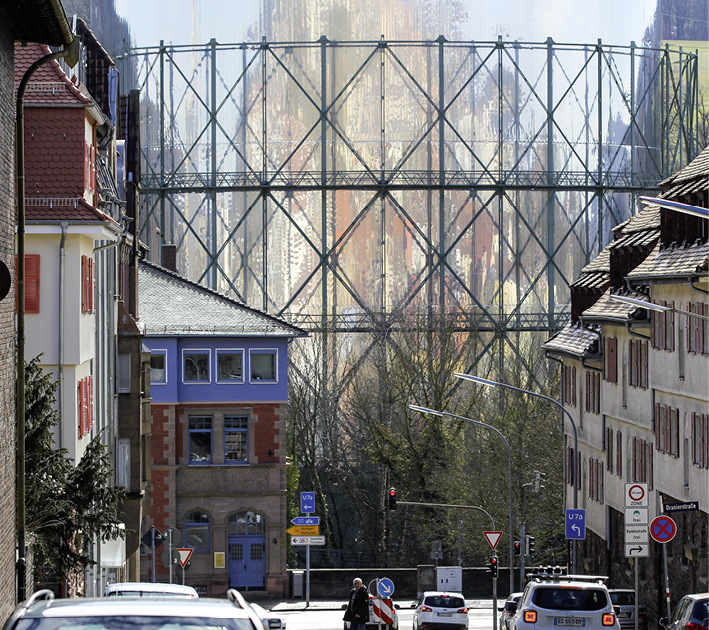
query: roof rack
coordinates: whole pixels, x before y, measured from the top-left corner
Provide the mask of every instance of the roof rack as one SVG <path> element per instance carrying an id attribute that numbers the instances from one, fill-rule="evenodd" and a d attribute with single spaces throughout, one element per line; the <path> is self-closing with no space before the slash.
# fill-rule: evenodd
<path id="1" fill-rule="evenodd" d="M 52 600 L 56 598 L 54 592 L 49 589 L 43 589 L 34 593 L 26 600 L 25 604 L 25 608 L 29 607 L 32 604 L 36 601 L 41 599 L 48 600 Z"/>
<path id="2" fill-rule="evenodd" d="M 602 583 L 608 580 L 608 576 L 592 575 L 568 574 L 567 569 L 562 567 L 557 566 L 555 567 L 537 567 L 527 574 L 527 579 L 539 581 L 548 580 L 561 580 L 593 582 L 598 582 Z"/>
<path id="3" fill-rule="evenodd" d="M 245 609 L 249 608 L 248 604 L 240 592 L 235 589 L 231 588 L 227 592 L 227 598 L 233 603 L 241 608 Z"/>

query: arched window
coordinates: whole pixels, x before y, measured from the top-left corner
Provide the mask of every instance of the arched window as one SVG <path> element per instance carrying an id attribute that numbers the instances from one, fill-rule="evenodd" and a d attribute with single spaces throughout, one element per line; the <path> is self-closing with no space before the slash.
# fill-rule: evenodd
<path id="1" fill-rule="evenodd" d="M 209 517 L 204 512 L 198 511 L 193 511 L 186 516 L 184 529 L 185 533 L 185 548 L 193 548 L 195 552 L 208 552 L 210 547 L 210 526 Z"/>
<path id="2" fill-rule="evenodd" d="M 262 514 L 250 511 L 243 511 L 230 516 L 228 522 L 228 535 L 265 535 L 265 520 Z"/>

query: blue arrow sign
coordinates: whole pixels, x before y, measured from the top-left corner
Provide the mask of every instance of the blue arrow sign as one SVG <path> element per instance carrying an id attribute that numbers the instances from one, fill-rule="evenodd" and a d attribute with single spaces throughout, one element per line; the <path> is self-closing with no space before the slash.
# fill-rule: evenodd
<path id="1" fill-rule="evenodd" d="M 304 517 L 295 517 L 290 521 L 295 525 L 303 526 L 308 525 L 319 525 L 319 517 L 315 516 L 308 516 Z"/>
<path id="2" fill-rule="evenodd" d="M 566 539 L 575 540 L 581 540 L 586 538 L 586 509 L 566 509 L 565 521 L 566 529 Z"/>
<path id="3" fill-rule="evenodd" d="M 391 597 L 394 591 L 394 584 L 392 580 L 388 578 L 382 578 L 378 580 L 377 587 L 377 591 L 380 597 L 384 597 L 387 598 Z"/>
<path id="4" fill-rule="evenodd" d="M 313 490 L 308 492 L 301 492 L 301 512 L 308 514 L 315 512 L 315 494 Z"/>

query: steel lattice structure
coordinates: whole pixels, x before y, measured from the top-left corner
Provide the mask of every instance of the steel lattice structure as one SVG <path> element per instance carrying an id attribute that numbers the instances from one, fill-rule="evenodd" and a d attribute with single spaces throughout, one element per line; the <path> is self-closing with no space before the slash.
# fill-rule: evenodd
<path id="1" fill-rule="evenodd" d="M 568 316 L 569 284 L 610 239 L 611 228 L 634 213 L 636 195 L 656 191 L 656 183 L 685 165 L 697 152 L 692 135 L 697 119 L 698 83 L 696 54 L 680 51 L 619 46 L 513 42 L 385 41 L 334 42 L 324 37 L 315 42 L 260 42 L 228 45 L 166 46 L 128 51 L 124 58 L 138 65 L 142 105 L 142 164 L 140 235 L 157 261 L 162 244 L 175 243 L 183 275 L 314 331 L 376 331 L 410 309 L 434 308 L 458 318 L 461 329 L 473 327 L 499 335 L 511 331 L 555 330 Z"/>

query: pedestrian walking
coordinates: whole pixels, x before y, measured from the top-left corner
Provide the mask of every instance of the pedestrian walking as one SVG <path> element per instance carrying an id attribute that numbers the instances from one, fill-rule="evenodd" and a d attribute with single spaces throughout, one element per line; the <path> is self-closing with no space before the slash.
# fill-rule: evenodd
<path id="1" fill-rule="evenodd" d="M 353 587 L 351 591 L 348 603 L 343 619 L 350 622 L 350 630 L 366 630 L 365 625 L 369 620 L 369 594 L 361 579 L 357 577 L 353 581 Z"/>

